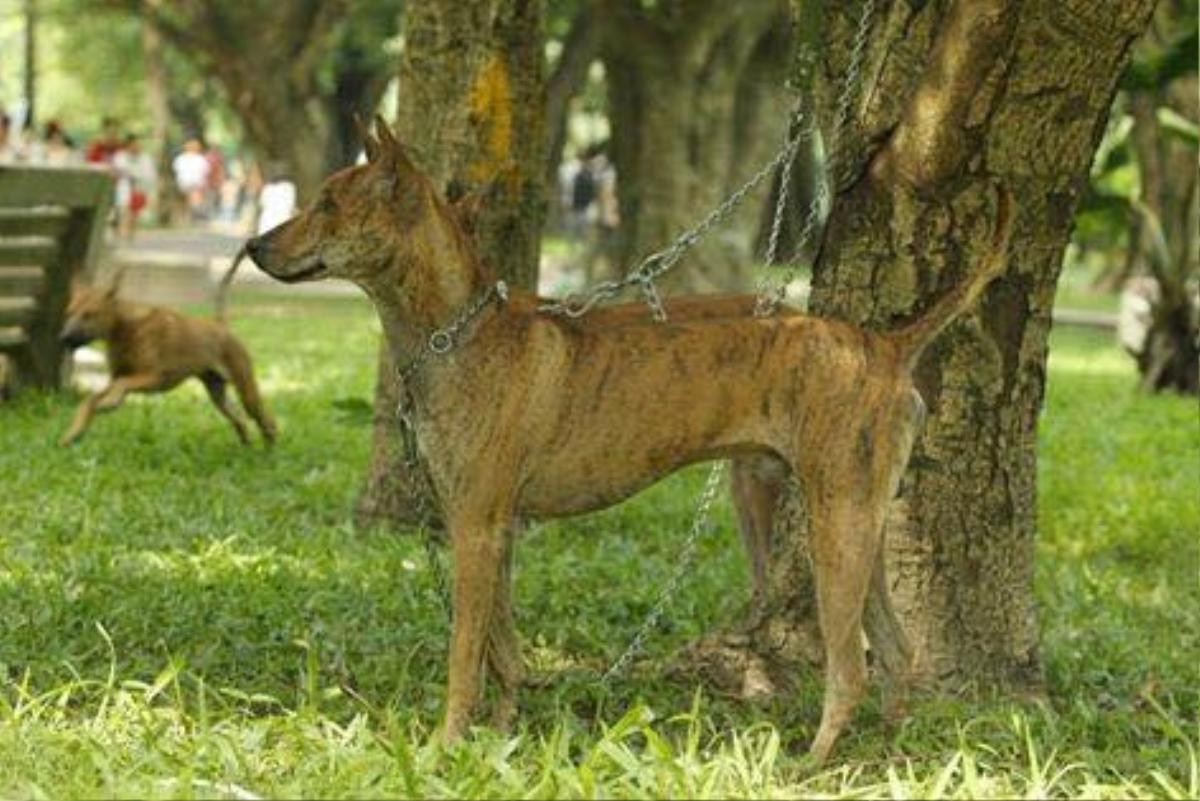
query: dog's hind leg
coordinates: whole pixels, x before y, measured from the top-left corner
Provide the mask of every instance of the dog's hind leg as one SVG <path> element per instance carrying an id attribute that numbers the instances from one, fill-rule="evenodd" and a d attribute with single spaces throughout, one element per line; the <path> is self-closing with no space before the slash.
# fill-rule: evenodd
<path id="1" fill-rule="evenodd" d="M 883 675 L 884 697 L 884 716 L 891 723 L 901 719 L 905 713 L 908 686 L 911 679 L 912 649 L 906 634 L 898 620 L 892 605 L 886 579 L 884 548 L 880 546 L 874 565 L 864 613 L 864 626 L 873 655 L 877 660 Z"/>
<path id="2" fill-rule="evenodd" d="M 776 457 L 766 454 L 733 458 L 730 467 L 730 479 L 733 501 L 738 517 L 739 528 L 751 570 L 752 596 L 750 611 L 751 626 L 761 616 L 767 595 L 767 582 L 774 518 L 780 495 L 785 484 L 788 468 L 785 462 Z"/>
<path id="3" fill-rule="evenodd" d="M 826 688 L 821 723 L 809 753 L 822 762 L 827 757 L 866 689 L 866 663 L 861 636 L 864 619 L 878 642 L 884 662 L 907 680 L 909 647 L 888 600 L 882 557 L 884 522 L 890 500 L 894 497 L 919 426 L 923 407 L 918 396 L 910 390 L 902 395 L 880 400 L 878 412 L 831 428 L 822 452 L 811 455 L 804 474 L 805 484 L 813 486 L 808 499 L 812 517 L 812 550 L 821 630 L 826 650 Z"/>
<path id="4" fill-rule="evenodd" d="M 506 550 L 501 563 L 501 571 L 496 589 L 487 649 L 487 657 L 490 670 L 498 679 L 500 694 L 492 715 L 492 725 L 501 730 L 507 730 L 515 717 L 517 709 L 517 694 L 524 677 L 524 668 L 515 624 L 512 597 L 512 568 L 514 552 L 514 532 L 508 531 L 506 535 Z"/>
<path id="5" fill-rule="evenodd" d="M 254 375 L 250 357 L 243 347 L 231 336 L 227 341 L 224 355 L 224 364 L 243 406 L 259 427 L 267 444 L 273 444 L 276 438 L 277 430 L 274 420 L 264 406 Z"/>
<path id="6" fill-rule="evenodd" d="M 245 425 L 229 402 L 226 392 L 227 383 L 224 377 L 212 369 L 201 373 L 198 377 L 204 385 L 210 399 L 219 412 L 230 421 L 242 443 L 246 445 L 251 444 Z"/>
<path id="7" fill-rule="evenodd" d="M 911 681 L 913 653 L 909 640 L 895 613 L 891 600 L 886 575 L 885 555 L 886 526 L 872 571 L 870 588 L 868 592 L 864 618 L 864 625 L 872 651 L 882 671 L 884 687 L 884 716 L 890 722 L 898 721 L 905 712 L 908 687 Z M 889 427 L 893 434 L 892 460 L 887 483 L 887 498 L 889 502 L 896 496 L 900 482 L 907 466 L 913 445 L 922 428 L 925 417 L 925 406 L 918 393 L 910 389 L 907 394 L 897 405 L 895 422 Z"/>
<path id="8" fill-rule="evenodd" d="M 812 526 L 812 548 L 818 605 L 818 615 L 826 656 L 824 699 L 821 722 L 809 752 L 819 761 L 824 761 L 866 690 L 866 663 L 861 637 L 864 606 L 878 539 L 875 515 L 865 508 L 860 492 L 840 494 L 845 491 L 839 488 L 810 499 Z"/>

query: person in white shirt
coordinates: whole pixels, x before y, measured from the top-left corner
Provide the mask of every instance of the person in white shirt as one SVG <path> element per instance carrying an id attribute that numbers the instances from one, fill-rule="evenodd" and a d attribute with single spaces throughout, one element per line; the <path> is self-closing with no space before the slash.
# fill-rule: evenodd
<path id="1" fill-rule="evenodd" d="M 287 221 L 296 213 L 296 189 L 293 182 L 284 177 L 284 170 L 278 165 L 271 165 L 269 172 L 272 176 L 271 180 L 264 184 L 259 195 L 260 212 L 256 232 L 261 234 Z"/>
<path id="2" fill-rule="evenodd" d="M 203 145 L 198 139 L 192 138 L 185 143 L 183 151 L 176 156 L 172 163 L 173 170 L 177 186 L 186 199 L 191 219 L 197 221 L 203 218 L 203 210 L 210 169 L 210 164 L 204 153 Z"/>

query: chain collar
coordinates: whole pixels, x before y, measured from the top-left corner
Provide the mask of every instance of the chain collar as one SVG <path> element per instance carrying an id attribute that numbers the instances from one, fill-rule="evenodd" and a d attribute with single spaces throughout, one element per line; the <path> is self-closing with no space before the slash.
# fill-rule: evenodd
<path id="1" fill-rule="evenodd" d="M 500 306 L 508 301 L 508 291 L 506 283 L 502 280 L 498 280 L 470 304 L 462 309 L 456 317 L 447 325 L 432 332 L 428 337 L 424 346 L 408 364 L 398 368 L 397 372 L 400 379 L 405 382 L 406 392 L 411 380 L 422 366 L 433 356 L 444 356 L 461 343 L 463 331 L 487 306 L 494 298 Z"/>
<path id="2" fill-rule="evenodd" d="M 406 465 L 411 472 L 419 467 L 420 457 L 412 417 L 415 407 L 413 392 L 413 380 L 422 366 L 431 358 L 444 356 L 462 343 L 464 329 L 494 300 L 501 306 L 508 300 L 507 284 L 502 280 L 498 280 L 466 307 L 446 326 L 436 329 L 428 336 L 424 345 L 409 363 L 397 369 L 397 374 L 402 383 L 400 399 L 397 406 L 396 413 L 400 426 Z"/>

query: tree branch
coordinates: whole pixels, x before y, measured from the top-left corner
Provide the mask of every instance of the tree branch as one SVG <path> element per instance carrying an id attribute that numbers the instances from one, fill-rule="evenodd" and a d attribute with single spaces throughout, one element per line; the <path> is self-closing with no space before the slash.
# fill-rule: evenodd
<path id="1" fill-rule="evenodd" d="M 994 62 L 1005 50 L 1005 46 L 1015 27 L 1014 0 L 960 0 L 954 3 L 935 44 L 930 60 L 891 140 L 888 155 L 899 176 L 915 187 L 931 188 L 957 173 L 970 155 L 965 127 L 974 100 L 984 87 Z"/>
<path id="2" fill-rule="evenodd" d="M 567 110 L 571 99 L 579 94 L 586 81 L 590 65 L 599 54 L 604 25 L 592 3 L 586 1 L 572 20 L 568 32 L 564 38 L 562 51 L 554 70 L 548 80 L 546 89 L 545 130 L 547 139 L 548 175 L 553 176 L 560 160 L 565 143 Z"/>

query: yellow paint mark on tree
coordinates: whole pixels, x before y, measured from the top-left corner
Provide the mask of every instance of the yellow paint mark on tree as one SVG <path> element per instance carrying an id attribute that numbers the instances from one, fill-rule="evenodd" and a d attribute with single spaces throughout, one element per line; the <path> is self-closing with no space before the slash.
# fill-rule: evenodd
<path id="1" fill-rule="evenodd" d="M 470 98 L 471 116 L 482 130 L 481 149 L 467 172 L 473 182 L 481 183 L 496 179 L 500 174 L 511 172 L 512 160 L 513 130 L 512 88 L 507 66 L 501 55 L 493 52 L 475 77 Z"/>

